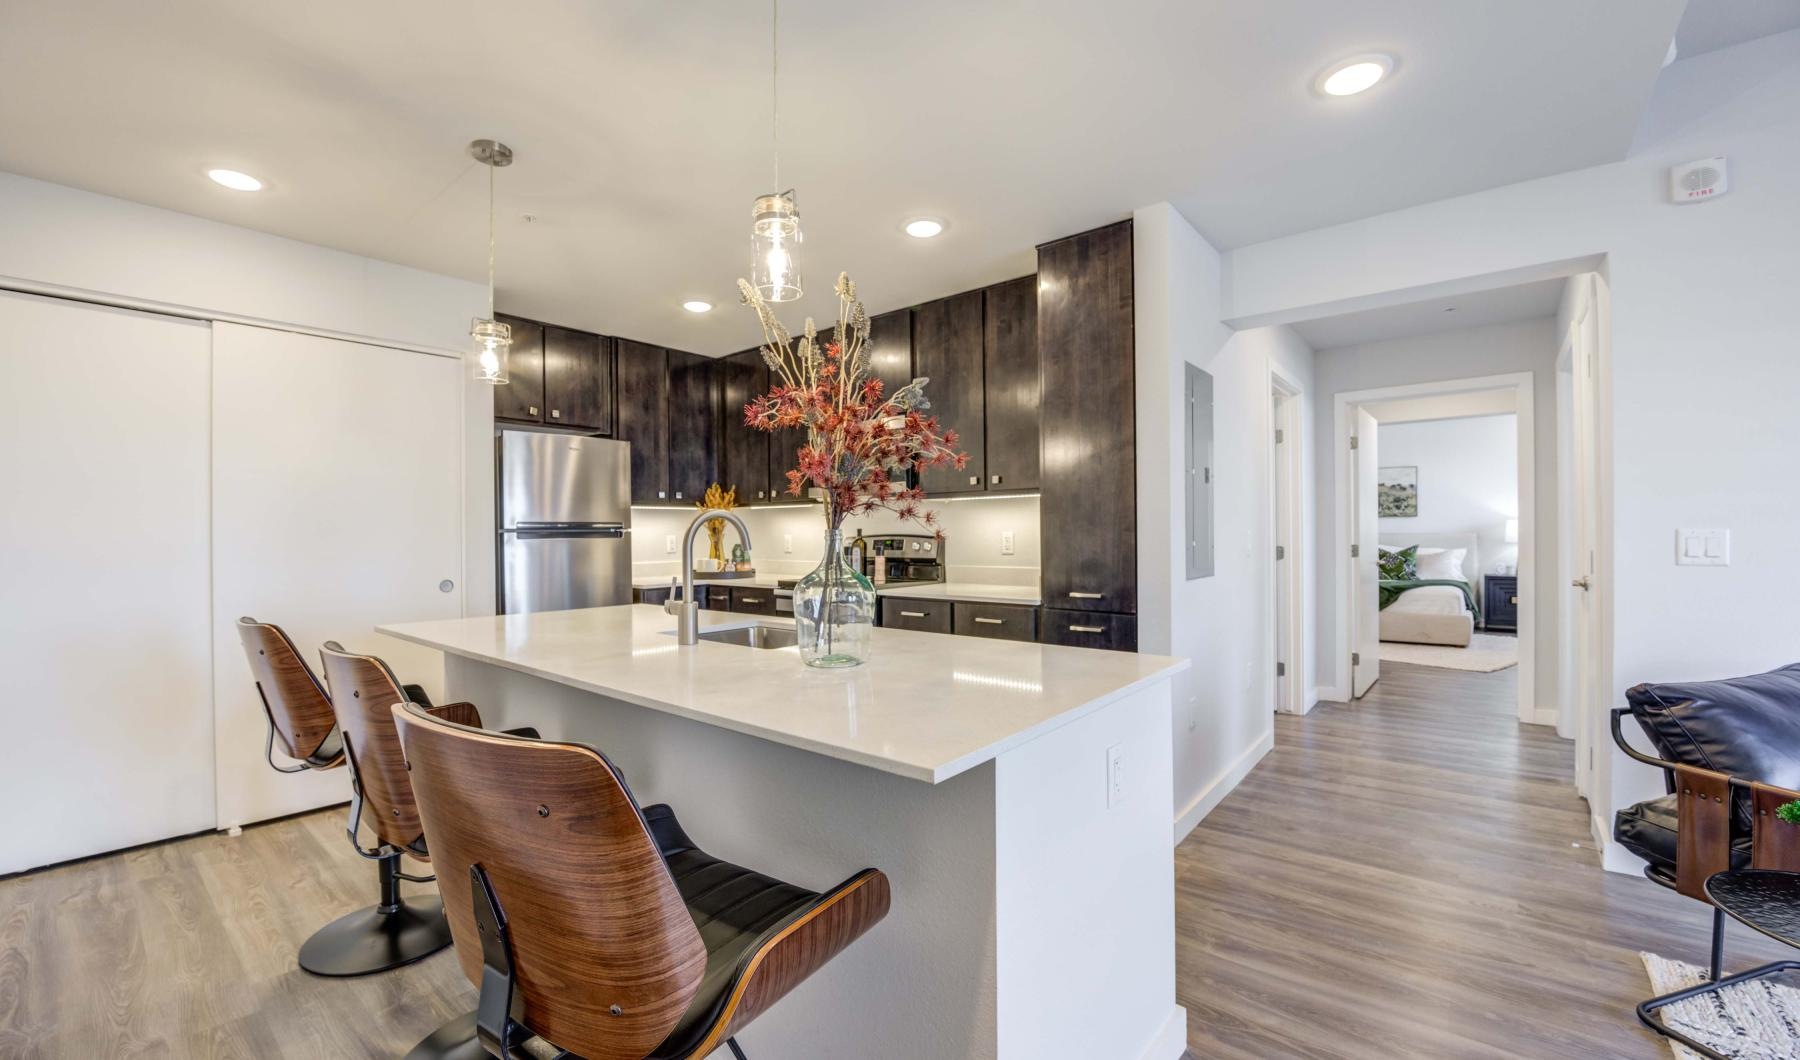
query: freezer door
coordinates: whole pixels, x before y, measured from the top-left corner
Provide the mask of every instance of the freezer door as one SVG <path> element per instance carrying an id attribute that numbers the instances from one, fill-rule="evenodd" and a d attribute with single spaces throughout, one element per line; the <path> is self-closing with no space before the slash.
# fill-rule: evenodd
<path id="1" fill-rule="evenodd" d="M 604 439 L 536 432 L 505 430 L 500 434 L 500 527 L 514 528 L 530 524 L 595 524 L 630 525 L 630 451 L 628 443 Z"/>
<path id="2" fill-rule="evenodd" d="M 522 531 L 502 533 L 503 613 L 513 614 L 619 605 L 631 603 L 631 561 L 629 539 L 621 534 Z"/>

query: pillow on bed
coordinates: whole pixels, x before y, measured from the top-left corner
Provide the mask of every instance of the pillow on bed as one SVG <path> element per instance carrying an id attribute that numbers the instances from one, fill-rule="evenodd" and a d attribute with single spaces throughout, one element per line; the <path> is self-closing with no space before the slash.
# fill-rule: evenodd
<path id="1" fill-rule="evenodd" d="M 1467 549 L 1444 549 L 1432 548 L 1418 550 L 1415 577 L 1422 580 L 1438 580 L 1465 581 L 1463 562 Z"/>
<path id="2" fill-rule="evenodd" d="M 1410 546 L 1404 549 L 1397 549 L 1379 545 L 1379 577 L 1383 580 L 1410 580 L 1418 577 L 1416 570 L 1416 555 L 1419 546 Z"/>

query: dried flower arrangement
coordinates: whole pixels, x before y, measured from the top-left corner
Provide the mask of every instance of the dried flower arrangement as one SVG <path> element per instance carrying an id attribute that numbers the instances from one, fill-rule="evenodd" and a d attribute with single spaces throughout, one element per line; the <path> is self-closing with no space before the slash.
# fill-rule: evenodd
<path id="1" fill-rule="evenodd" d="M 808 440 L 797 451 L 797 466 L 787 472 L 787 494 L 798 497 L 814 486 L 823 492 L 828 528 L 839 531 L 845 517 L 883 509 L 927 527 L 936 527 L 936 514 L 923 508 L 924 490 L 906 485 L 908 471 L 937 467 L 965 468 L 968 455 L 957 450 L 958 435 L 927 414 L 926 378 L 916 378 L 890 395 L 871 373 L 866 350 L 870 322 L 851 279 L 841 273 L 835 288 L 840 307 L 834 341 L 821 342 L 810 317 L 797 343 L 750 283 L 738 281 L 745 300 L 757 313 L 766 338 L 761 353 L 775 380 L 770 391 L 745 406 L 745 425 L 764 431 L 805 428 Z"/>
<path id="2" fill-rule="evenodd" d="M 725 488 L 714 482 L 695 505 L 702 511 L 711 510 L 733 510 L 739 507 L 736 496 L 736 487 Z M 714 564 L 714 569 L 723 569 L 724 557 L 722 542 L 726 524 L 724 519 L 716 518 L 707 521 L 704 527 L 709 539 L 709 558 Z"/>

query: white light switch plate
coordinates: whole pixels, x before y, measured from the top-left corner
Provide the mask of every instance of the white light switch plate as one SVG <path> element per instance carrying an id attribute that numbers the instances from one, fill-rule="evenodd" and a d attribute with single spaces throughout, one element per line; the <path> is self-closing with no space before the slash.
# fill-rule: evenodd
<path id="1" fill-rule="evenodd" d="M 792 534 L 784 534 L 784 551 L 787 553 L 792 553 L 793 549 L 793 538 Z"/>
<path id="2" fill-rule="evenodd" d="M 1114 807 L 1124 798 L 1124 780 L 1122 760 L 1122 744 L 1114 744 L 1107 749 L 1107 805 L 1109 809 Z"/>
<path id="3" fill-rule="evenodd" d="M 665 536 L 665 553 L 672 554 L 676 552 L 676 535 L 670 534 Z"/>
<path id="4" fill-rule="evenodd" d="M 1002 531 L 1001 538 L 1001 555 L 1013 555 L 1015 552 L 1015 532 L 1011 530 Z"/>
<path id="5" fill-rule="evenodd" d="M 1708 566 L 1730 566 L 1730 531 L 1726 529 L 1678 529 L 1676 543 L 1676 564 L 1681 565 Z"/>

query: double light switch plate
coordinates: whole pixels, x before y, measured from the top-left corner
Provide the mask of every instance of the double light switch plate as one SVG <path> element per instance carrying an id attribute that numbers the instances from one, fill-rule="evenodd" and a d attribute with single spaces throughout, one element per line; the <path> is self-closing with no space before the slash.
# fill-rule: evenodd
<path id="1" fill-rule="evenodd" d="M 1730 562 L 1730 531 L 1726 529 L 1677 529 L 1676 559 L 1677 565 L 1712 566 L 1728 566 Z"/>

